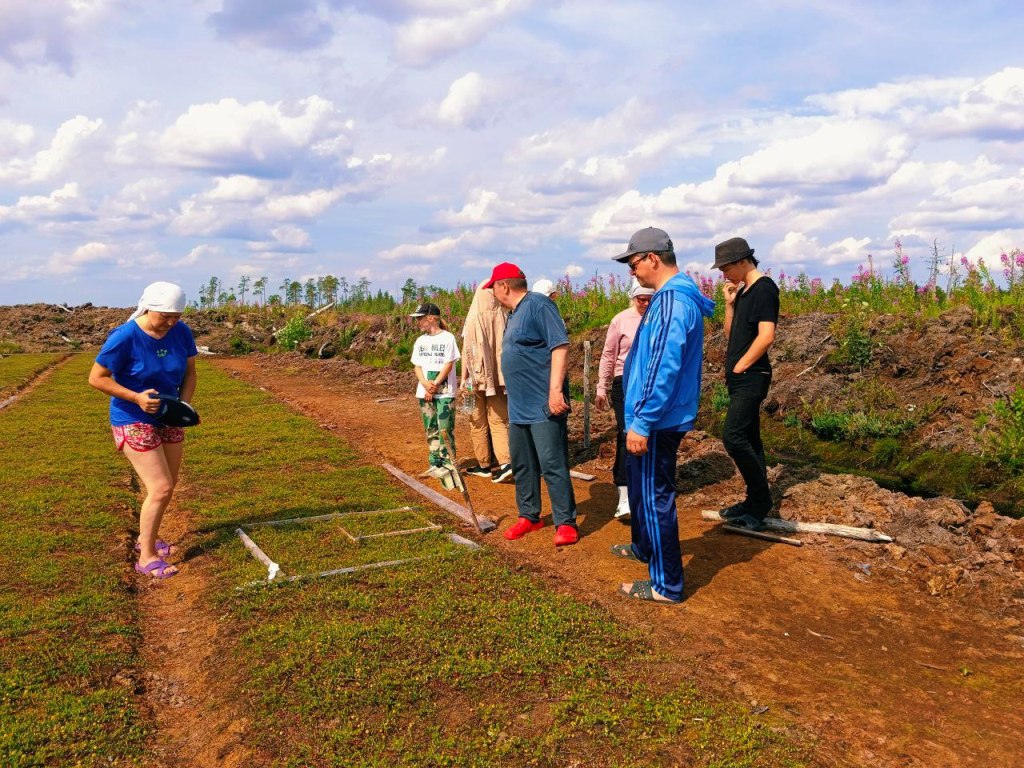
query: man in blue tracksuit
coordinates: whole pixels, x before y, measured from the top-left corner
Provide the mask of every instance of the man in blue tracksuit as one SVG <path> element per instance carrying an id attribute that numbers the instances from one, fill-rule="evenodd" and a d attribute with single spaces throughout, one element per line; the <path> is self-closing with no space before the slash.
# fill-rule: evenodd
<path id="1" fill-rule="evenodd" d="M 655 290 L 625 362 L 623 376 L 627 457 L 626 464 L 629 503 L 633 513 L 631 521 L 632 544 L 613 545 L 612 552 L 618 556 L 647 562 L 651 579 L 622 584 L 619 591 L 628 597 L 655 602 L 677 603 L 683 600 L 683 574 L 676 505 L 676 456 L 681 439 L 692 427 L 697 413 L 702 373 L 704 318 L 713 315 L 715 303 L 703 295 L 692 279 L 678 270 L 671 238 L 662 230 L 650 227 L 633 234 L 627 249 L 614 260 L 625 263 L 641 285 Z"/>

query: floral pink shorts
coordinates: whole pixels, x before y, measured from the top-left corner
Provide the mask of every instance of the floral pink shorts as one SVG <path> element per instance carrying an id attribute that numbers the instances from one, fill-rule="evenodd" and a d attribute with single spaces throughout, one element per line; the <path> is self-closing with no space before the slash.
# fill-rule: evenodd
<path id="1" fill-rule="evenodd" d="M 112 426 L 112 429 L 116 450 L 121 451 L 126 444 L 135 451 L 144 452 L 154 449 L 165 443 L 180 443 L 184 441 L 185 435 L 184 429 L 180 427 L 159 426 L 141 422 L 120 426 Z"/>

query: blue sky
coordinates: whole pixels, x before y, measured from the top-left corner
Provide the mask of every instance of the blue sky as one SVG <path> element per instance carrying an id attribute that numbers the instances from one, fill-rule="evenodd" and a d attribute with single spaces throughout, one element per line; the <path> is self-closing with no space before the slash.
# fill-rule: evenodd
<path id="1" fill-rule="evenodd" d="M 480 280 L 500 261 L 518 262 L 530 279 L 623 271 L 609 261 L 640 226 L 661 226 L 672 236 L 682 264 L 707 272 L 716 241 L 744 235 L 772 271 L 848 280 L 869 254 L 886 267 L 897 236 L 919 269 L 936 239 L 942 253 L 997 263 L 1001 251 L 1024 246 L 1024 57 L 1019 53 L 1024 7 L 1018 2 L 639 2 L 499 0 L 193 0 L 157 4 L 140 0 L 6 0 L 0 3 L 0 304 L 55 302 L 133 305 L 147 282 L 171 279 L 194 297 L 212 275 L 234 286 L 243 274 L 270 284 L 330 274 L 395 292 L 407 279 L 446 286 Z"/>

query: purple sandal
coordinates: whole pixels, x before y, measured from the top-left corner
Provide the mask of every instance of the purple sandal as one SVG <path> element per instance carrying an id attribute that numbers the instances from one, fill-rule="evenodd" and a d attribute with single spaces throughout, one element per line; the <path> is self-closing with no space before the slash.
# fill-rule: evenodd
<path id="1" fill-rule="evenodd" d="M 149 576 L 150 578 L 163 579 L 170 578 L 178 574 L 177 570 L 169 572 L 165 570 L 172 566 L 162 559 L 158 559 L 149 563 L 148 565 L 143 567 L 137 561 L 135 564 L 135 571 L 140 574 Z"/>
<path id="2" fill-rule="evenodd" d="M 170 555 L 174 546 L 158 538 L 155 544 L 155 552 L 161 557 L 166 557 Z M 141 552 L 141 544 L 137 541 L 135 545 L 135 552 Z"/>

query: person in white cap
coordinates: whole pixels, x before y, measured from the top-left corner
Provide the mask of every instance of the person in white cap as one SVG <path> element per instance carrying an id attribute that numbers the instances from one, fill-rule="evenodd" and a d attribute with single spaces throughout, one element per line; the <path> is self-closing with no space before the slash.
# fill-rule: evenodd
<path id="1" fill-rule="evenodd" d="M 642 286 L 633 278 L 629 290 L 630 306 L 615 316 L 610 323 L 600 361 L 595 405 L 598 410 L 606 410 L 609 402 L 609 390 L 616 423 L 616 451 L 613 469 L 613 478 L 619 493 L 615 519 L 627 519 L 630 514 L 625 463 L 627 454 L 622 379 L 624 363 L 640 323 L 655 289 Z"/>
<path id="2" fill-rule="evenodd" d="M 191 330 L 180 319 L 186 305 L 185 294 L 179 286 L 166 282 L 155 282 L 146 287 L 135 311 L 127 322 L 112 330 L 99 353 L 89 375 L 89 384 L 110 397 L 110 420 L 116 449 L 123 452 L 142 481 L 147 494 L 140 511 L 140 535 L 136 548 L 139 554 L 135 569 L 138 573 L 154 578 L 163 579 L 176 575 L 179 570 L 164 559 L 174 552 L 174 547 L 158 538 L 159 528 L 177 482 L 184 452 L 184 429 L 164 425 L 156 418 L 161 402 L 156 395 L 169 395 L 190 402 L 196 387 L 195 359 L 197 350 Z"/>
<path id="3" fill-rule="evenodd" d="M 539 293 L 549 298 L 553 301 L 557 300 L 559 293 L 556 284 L 550 280 L 545 278 L 536 280 L 531 288 L 531 292 Z"/>

